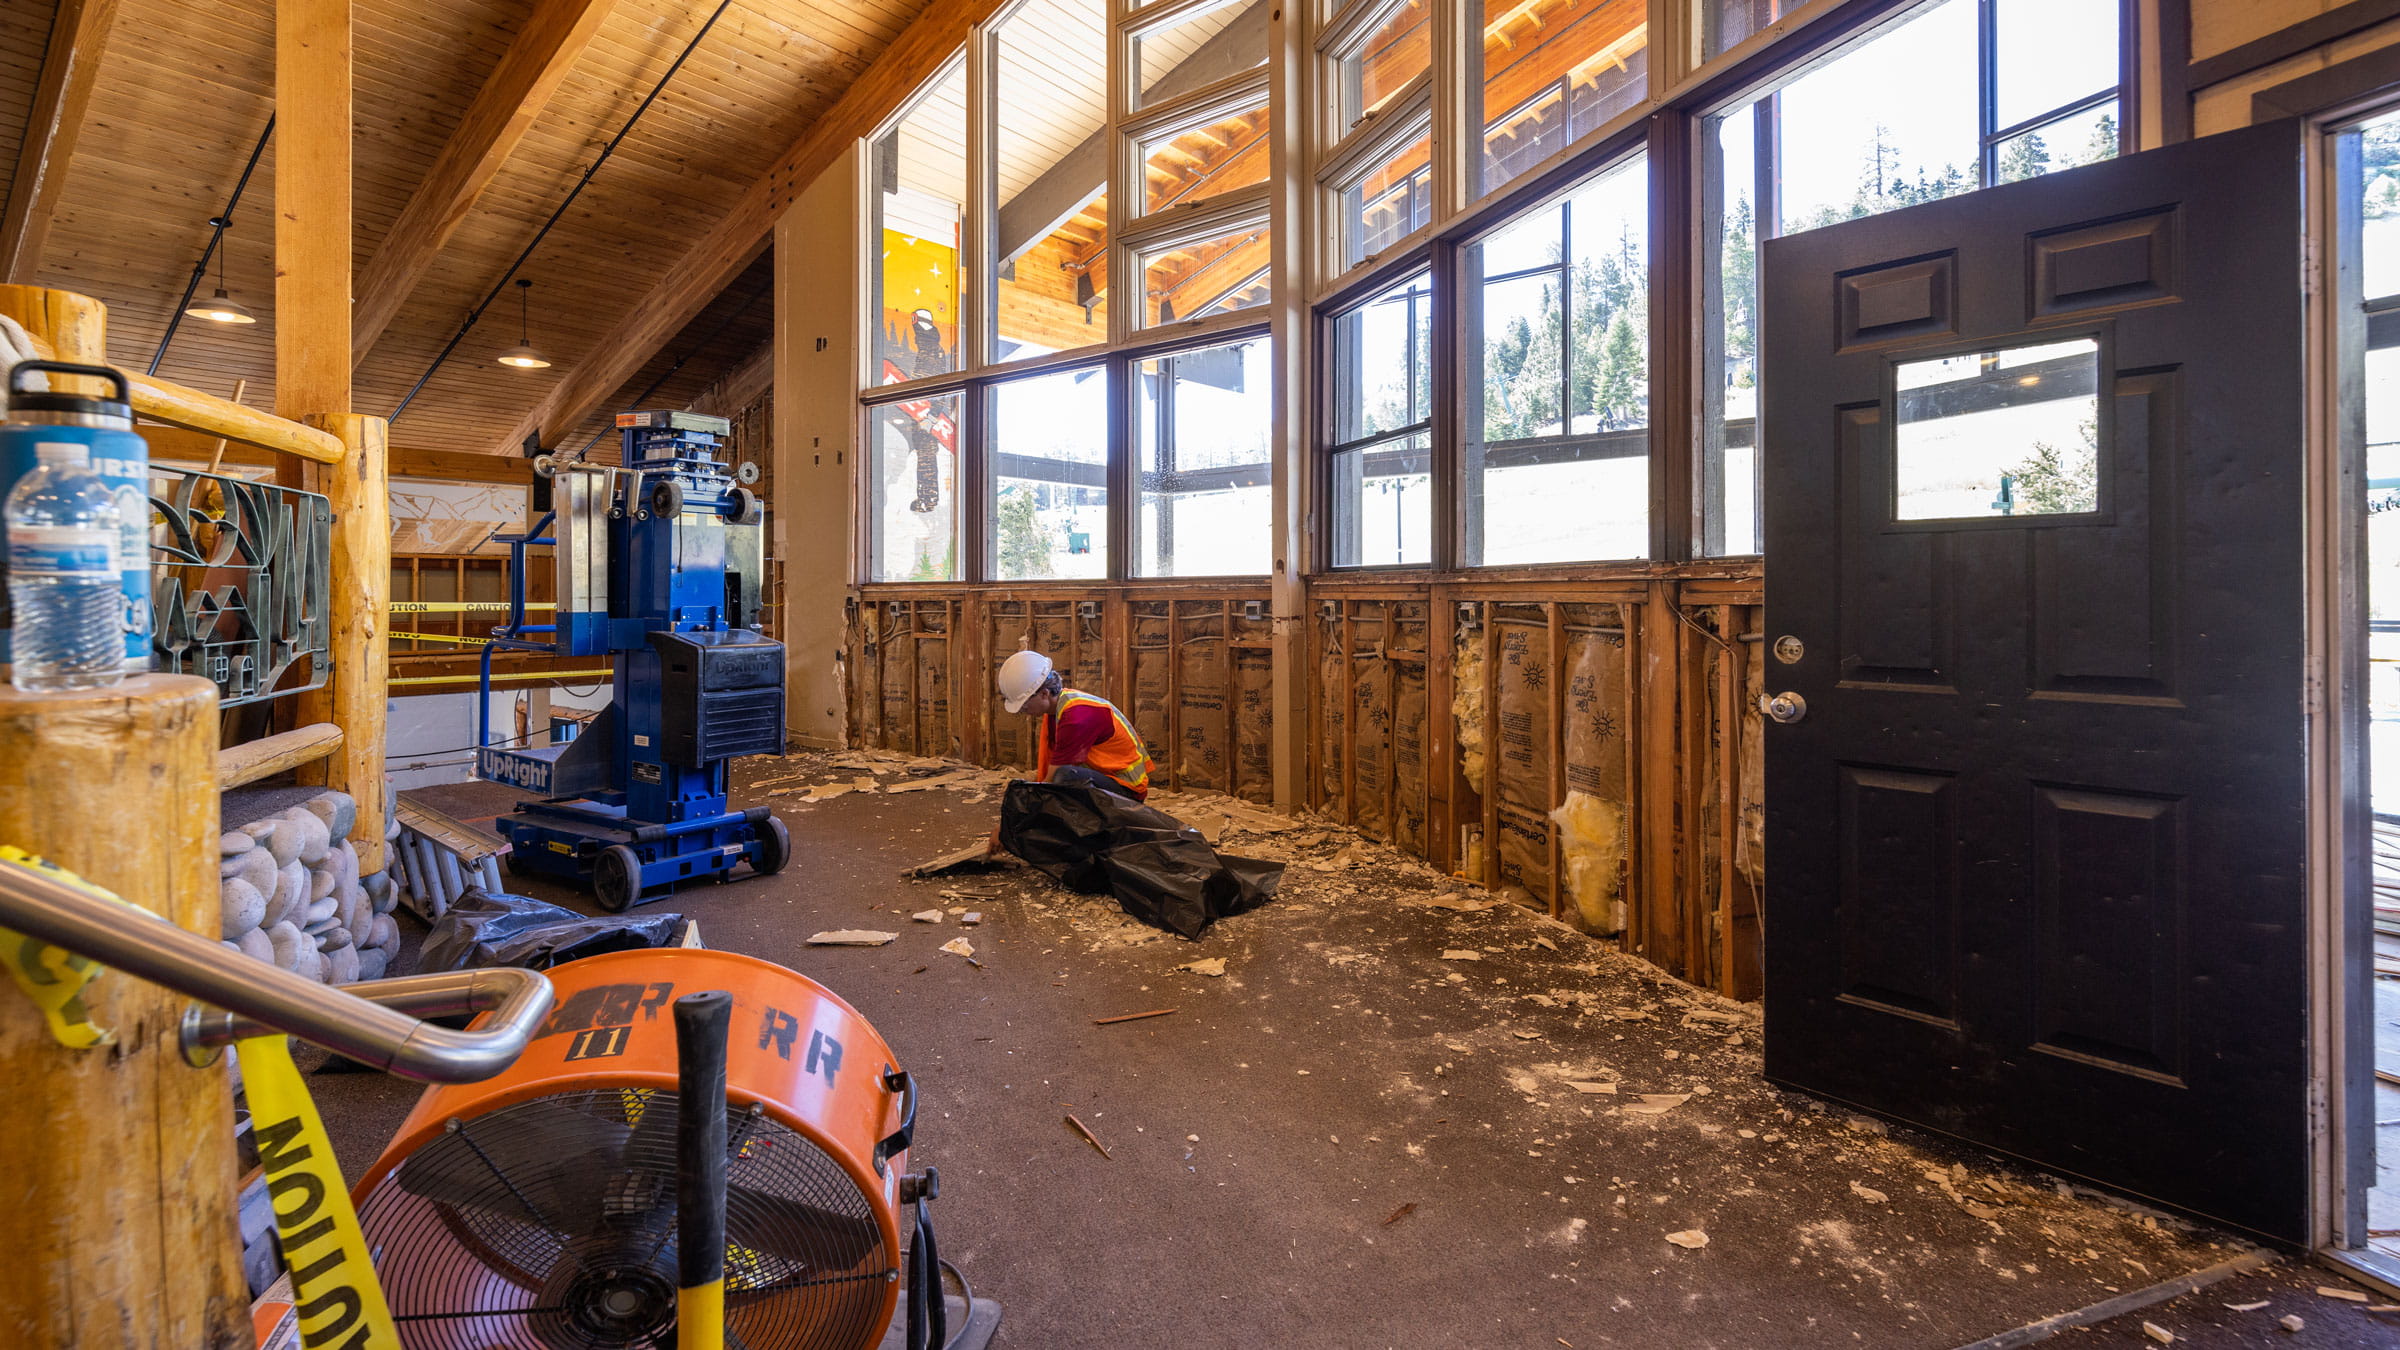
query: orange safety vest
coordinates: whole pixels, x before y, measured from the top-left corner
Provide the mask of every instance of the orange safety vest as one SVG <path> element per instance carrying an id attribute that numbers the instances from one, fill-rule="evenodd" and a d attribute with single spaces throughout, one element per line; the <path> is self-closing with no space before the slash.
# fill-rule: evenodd
<path id="1" fill-rule="evenodd" d="M 1139 798 L 1146 798 L 1152 761 L 1127 718 L 1111 702 L 1071 688 L 1061 689 L 1054 710 L 1043 719 L 1039 736 L 1037 778 L 1046 780 L 1052 769 L 1052 743 L 1058 717 L 1077 706 L 1094 706 L 1106 710 L 1115 725 L 1111 734 L 1091 747 L 1085 764 L 1125 785 Z"/>

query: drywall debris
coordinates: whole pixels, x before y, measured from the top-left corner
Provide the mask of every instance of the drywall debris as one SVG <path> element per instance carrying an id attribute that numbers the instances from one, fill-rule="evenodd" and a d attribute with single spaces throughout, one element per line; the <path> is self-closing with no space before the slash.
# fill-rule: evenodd
<path id="1" fill-rule="evenodd" d="M 914 921 L 922 923 L 939 924 L 943 922 L 945 916 L 941 909 L 936 908 L 917 912 L 911 916 Z"/>
<path id="2" fill-rule="evenodd" d="M 1447 892 L 1439 895 L 1428 897 L 1404 897 L 1404 903 L 1465 913 L 1477 913 L 1497 908 L 1505 902 L 1493 897 L 1466 898 L 1455 892 Z"/>
<path id="3" fill-rule="evenodd" d="M 1851 1191 L 1860 1198 L 1871 1204 L 1881 1204 L 1887 1202 L 1889 1197 L 1884 1191 L 1863 1185 L 1854 1180 L 1849 1183 Z"/>
<path id="4" fill-rule="evenodd" d="M 979 784 L 982 777 L 981 770 L 963 770 L 894 784 L 883 789 L 886 794 L 899 794 L 939 788 L 962 788 Z"/>
<path id="5" fill-rule="evenodd" d="M 1689 1100 L 1689 1094 L 1640 1094 L 1640 1102 L 1630 1103 L 1621 1108 L 1625 1113 L 1648 1115 L 1661 1115 Z"/>
<path id="6" fill-rule="evenodd" d="M 975 954 L 975 950 L 969 941 L 964 937 L 960 937 L 943 944 L 939 950 L 962 957 L 972 959 Z"/>
<path id="7" fill-rule="evenodd" d="M 980 925 L 983 921 L 983 915 L 978 911 L 968 911 L 961 915 L 960 921 L 962 926 L 972 927 Z"/>
<path id="8" fill-rule="evenodd" d="M 954 869 L 973 866 L 1000 867 L 1018 866 L 1018 861 L 1007 855 L 996 855 L 990 852 L 988 841 L 980 841 L 903 870 L 901 876 L 909 878 L 919 878 L 937 875 Z"/>
<path id="9" fill-rule="evenodd" d="M 1541 1031 L 1523 1028 L 1512 1029 L 1512 1034 L 1519 1039 L 1527 1040 L 1540 1039 L 1542 1035 Z"/>
<path id="10" fill-rule="evenodd" d="M 2297 1315 L 2286 1315 L 2279 1320 L 2279 1324 L 2286 1332 L 2297 1333 L 2303 1330 L 2305 1326 L 2305 1322 L 2303 1318 Z"/>
<path id="11" fill-rule="evenodd" d="M 2145 1321 L 2141 1324 L 2143 1333 L 2150 1340 L 2160 1344 L 2171 1344 L 2177 1339 L 2173 1332 L 2151 1321 Z"/>
<path id="12" fill-rule="evenodd" d="M 2314 1292 L 2322 1297 L 2360 1303 L 2367 1303 L 2371 1301 L 2368 1295 L 2364 1292 L 2327 1286 L 2317 1286 Z"/>
<path id="13" fill-rule="evenodd" d="M 1192 961 L 1178 965 L 1173 969 L 1209 977 L 1221 977 L 1225 974 L 1226 957 L 1213 957 Z"/>
<path id="14" fill-rule="evenodd" d="M 1680 1247 L 1697 1250 L 1708 1245 L 1710 1237 L 1704 1230 L 1692 1229 L 1667 1234 L 1665 1240 Z"/>
<path id="15" fill-rule="evenodd" d="M 895 941 L 898 935 L 892 932 L 873 930 L 832 930 L 815 933 L 807 939 L 809 945 L 860 946 L 880 946 Z"/>
<path id="16" fill-rule="evenodd" d="M 1451 961 L 1479 961 L 1483 959 L 1481 952 L 1473 949 L 1452 949 L 1441 952 L 1441 959 Z"/>
<path id="17" fill-rule="evenodd" d="M 1579 1093 L 1590 1094 L 1615 1094 L 1618 1090 L 1619 1084 L 1615 1082 L 1589 1081 L 1570 1080 L 1567 1085 Z"/>
<path id="18" fill-rule="evenodd" d="M 2224 1305 L 2227 1309 L 2238 1312 L 2246 1312 L 2264 1309 L 2270 1305 L 2270 1300 L 2258 1300 L 2250 1302 Z"/>

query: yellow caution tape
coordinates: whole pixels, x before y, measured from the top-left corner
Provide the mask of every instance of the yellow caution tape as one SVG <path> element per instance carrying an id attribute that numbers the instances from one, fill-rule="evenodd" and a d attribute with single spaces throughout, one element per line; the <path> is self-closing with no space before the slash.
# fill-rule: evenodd
<path id="1" fill-rule="evenodd" d="M 505 601 L 434 602 L 417 601 L 391 601 L 386 604 L 386 614 L 503 613 L 510 612 L 511 604 Z M 524 605 L 526 611 L 552 611 L 555 607 L 554 602 L 529 602 Z"/>
<path id="2" fill-rule="evenodd" d="M 106 969 L 97 962 L 6 928 L 0 928 L 0 955 L 17 987 L 40 1008 L 54 1038 L 69 1049 L 90 1049 L 114 1044 L 115 1031 L 93 1025 L 83 996 L 86 989 Z M 0 845 L 0 861 L 37 869 L 88 894 L 150 913 L 63 868 L 13 846 Z"/>
<path id="3" fill-rule="evenodd" d="M 561 680 L 608 677 L 614 673 L 608 668 L 579 670 L 496 673 L 491 677 L 493 682 L 535 680 Z M 387 684 L 393 687 L 418 685 L 476 683 L 480 676 L 476 674 L 402 677 L 388 679 Z"/>
<path id="4" fill-rule="evenodd" d="M 474 646 L 488 645 L 492 638 L 447 634 L 432 634 L 394 630 L 388 634 L 391 639 L 459 644 Z"/>
<path id="5" fill-rule="evenodd" d="M 280 1247 L 291 1273 L 303 1347 L 317 1350 L 400 1350 L 400 1341 L 336 1159 L 318 1113 L 292 1061 L 286 1038 L 280 1034 L 248 1038 L 236 1044 L 243 1081 Z"/>

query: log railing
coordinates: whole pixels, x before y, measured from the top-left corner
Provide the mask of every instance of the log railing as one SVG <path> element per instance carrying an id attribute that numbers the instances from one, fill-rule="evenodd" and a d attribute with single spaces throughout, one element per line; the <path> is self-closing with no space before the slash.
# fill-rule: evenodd
<path id="1" fill-rule="evenodd" d="M 303 778 L 348 792 L 360 808 L 350 837 L 365 873 L 384 866 L 384 767 L 387 630 L 384 607 L 389 587 L 389 503 L 386 425 L 383 418 L 344 414 L 298 422 L 150 376 L 131 376 L 136 415 L 317 464 L 334 511 L 330 595 L 331 671 L 323 687 L 299 696 L 303 734 L 282 748 L 300 755 L 278 765 L 298 769 Z M 98 300 L 68 291 L 0 284 L 0 312 L 22 324 L 36 349 L 55 360 L 106 365 L 106 309 Z M 235 757 L 247 746 L 224 752 Z"/>

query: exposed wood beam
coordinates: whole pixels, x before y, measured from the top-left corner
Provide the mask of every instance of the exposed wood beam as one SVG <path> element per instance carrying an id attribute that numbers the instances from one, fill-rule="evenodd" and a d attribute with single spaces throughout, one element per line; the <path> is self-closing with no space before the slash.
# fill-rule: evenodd
<path id="1" fill-rule="evenodd" d="M 49 41 L 0 229 L 0 280 L 33 285 L 72 154 L 90 105 L 103 52 L 118 9 L 118 0 L 60 0 L 53 19 Z"/>
<path id="2" fill-rule="evenodd" d="M 363 361 L 490 182 L 540 116 L 550 98 L 601 27 L 615 0 L 538 0 L 532 14 L 475 97 L 450 138 L 358 279 L 353 317 L 353 363 Z"/>
<path id="3" fill-rule="evenodd" d="M 275 6 L 277 135 L 275 189 L 275 324 L 276 414 L 291 420 L 349 412 L 351 404 L 352 162 L 352 0 L 278 0 Z"/>
<path id="4" fill-rule="evenodd" d="M 519 485 L 529 482 L 530 468 L 521 457 L 473 452 L 400 447 L 391 447 L 388 452 L 390 477 Z M 172 426 L 144 424 L 136 428 L 148 444 L 151 459 L 206 464 L 215 453 L 219 438 L 211 434 Z M 220 462 L 229 467 L 273 467 L 284 458 L 273 451 L 238 443 L 227 443 Z"/>
<path id="5" fill-rule="evenodd" d="M 773 342 L 769 341 L 761 344 L 756 352 L 704 390 L 687 406 L 687 410 L 705 414 L 730 417 L 748 407 L 770 388 L 774 379 Z"/>
<path id="6" fill-rule="evenodd" d="M 514 453 L 528 434 L 538 433 L 544 446 L 552 446 L 590 416 L 766 249 L 774 224 L 796 197 L 857 140 L 873 131 L 966 41 L 972 28 L 997 12 L 1004 0 L 935 0 L 741 197 L 729 214 L 661 277 L 594 346 L 589 357 L 560 379 L 542 405 L 492 446 L 495 453 Z"/>

